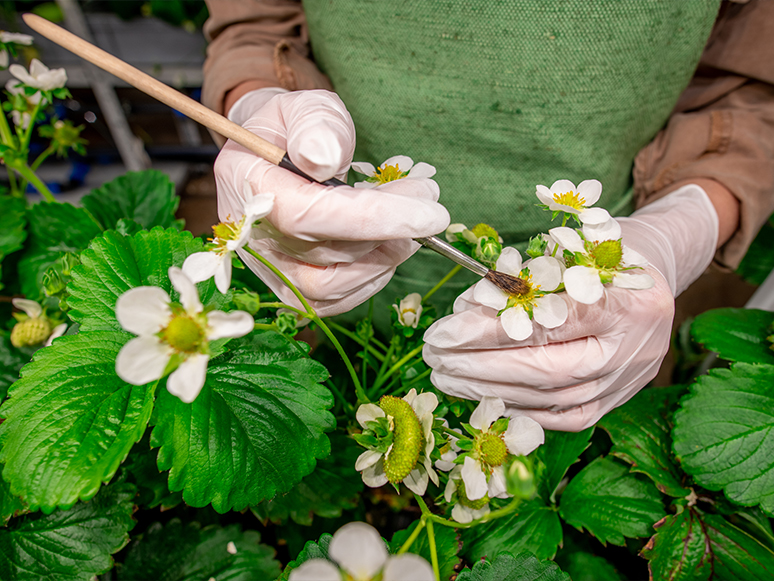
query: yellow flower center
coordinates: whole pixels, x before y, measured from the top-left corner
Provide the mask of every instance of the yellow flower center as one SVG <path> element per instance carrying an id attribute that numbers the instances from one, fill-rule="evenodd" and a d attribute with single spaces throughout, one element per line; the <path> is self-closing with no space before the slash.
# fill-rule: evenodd
<path id="1" fill-rule="evenodd" d="M 562 193 L 555 193 L 553 196 L 554 201 L 559 204 L 570 207 L 577 210 L 582 210 L 585 206 L 585 198 L 579 196 L 579 194 L 572 191 Z"/>
<path id="2" fill-rule="evenodd" d="M 596 244 L 590 254 L 594 259 L 596 265 L 601 268 L 611 269 L 618 266 L 622 258 L 622 246 L 620 240 L 606 240 Z"/>
<path id="3" fill-rule="evenodd" d="M 397 163 L 395 166 L 388 165 L 383 168 L 376 168 L 375 172 L 370 181 L 373 181 L 382 184 L 400 179 L 408 175 L 408 172 L 402 172 Z"/>
<path id="4" fill-rule="evenodd" d="M 228 216 L 226 221 L 220 223 L 213 226 L 213 230 L 214 238 L 209 239 L 215 247 L 214 251 L 219 254 L 229 251 L 226 246 L 228 241 L 237 240 L 244 225 L 245 218 L 243 217 L 239 222 L 229 221 L 230 216 Z"/>
<path id="5" fill-rule="evenodd" d="M 481 461 L 491 467 L 499 466 L 503 464 L 508 454 L 507 447 L 500 435 L 492 433 L 485 433 L 477 438 L 477 443 Z"/>
<path id="6" fill-rule="evenodd" d="M 166 328 L 161 333 L 161 339 L 177 351 L 183 353 L 191 353 L 197 351 L 205 339 L 205 334 L 203 329 L 198 322 L 185 313 L 174 317 Z"/>
<path id="7" fill-rule="evenodd" d="M 524 307 L 527 312 L 531 313 L 531 309 L 535 306 L 537 298 L 543 294 L 538 292 L 540 289 L 540 285 L 534 283 L 531 275 L 526 275 L 523 273 L 519 276 L 526 284 L 527 290 L 521 294 L 516 294 L 510 295 L 505 309 L 510 308 L 516 305 L 520 305 Z"/>

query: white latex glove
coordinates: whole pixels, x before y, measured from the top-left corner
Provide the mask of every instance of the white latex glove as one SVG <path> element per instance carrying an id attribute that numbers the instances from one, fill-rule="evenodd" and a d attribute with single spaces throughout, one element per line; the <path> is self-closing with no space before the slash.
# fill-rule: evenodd
<path id="1" fill-rule="evenodd" d="M 275 193 L 275 205 L 261 229 L 265 238 L 251 242 L 250 246 L 280 269 L 299 289 L 319 315 L 328 316 L 348 311 L 365 301 L 387 284 L 398 265 L 410 257 L 420 246 L 411 239 L 442 232 L 449 224 L 449 213 L 438 203 L 439 189 L 434 180 L 406 178 L 387 183 L 376 189 L 355 189 L 347 186 L 329 187 L 310 182 L 262 159 L 232 141 L 228 141 L 215 162 L 215 172 L 220 220 L 239 220 L 246 197 L 262 193 Z M 355 130 L 350 116 L 337 94 L 323 90 L 286 92 L 281 89 L 261 89 L 247 94 L 235 103 L 229 115 L 232 120 L 287 151 L 290 158 L 302 171 L 316 179 L 345 178 L 355 147 Z M 242 250 L 239 257 L 286 303 L 301 306 L 295 297 L 279 279 L 253 257 Z"/>
<path id="2" fill-rule="evenodd" d="M 436 322 L 425 334 L 424 360 L 433 368 L 431 380 L 440 390 L 457 397 L 479 400 L 485 396 L 496 396 L 504 399 L 510 415 L 527 415 L 549 430 L 579 431 L 594 424 L 607 412 L 624 403 L 654 378 L 669 347 L 675 298 L 708 267 L 716 248 L 718 228 L 717 214 L 705 192 L 698 186 L 688 185 L 620 221 L 624 244 L 646 257 L 650 263 L 647 272 L 655 279 L 655 286 L 647 290 L 632 290 L 607 286 L 602 298 L 592 306 L 575 302 L 564 293 L 557 295 L 567 302 L 569 314 L 565 325 L 549 330 L 536 324 L 532 336 L 523 341 L 514 341 L 508 337 L 496 317 L 496 311 L 475 302 L 471 287 L 456 300 L 453 314 Z"/>

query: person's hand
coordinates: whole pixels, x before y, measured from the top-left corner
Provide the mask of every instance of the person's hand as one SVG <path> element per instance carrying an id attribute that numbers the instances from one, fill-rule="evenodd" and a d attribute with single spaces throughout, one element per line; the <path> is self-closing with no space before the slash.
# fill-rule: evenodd
<path id="1" fill-rule="evenodd" d="M 374 189 L 355 189 L 347 186 L 329 187 L 313 183 L 261 159 L 232 141 L 228 141 L 214 164 L 220 220 L 239 220 L 246 197 L 262 193 L 275 193 L 274 207 L 261 226 L 262 239 L 251 241 L 250 246 L 276 266 L 300 290 L 320 316 L 329 316 L 347 311 L 362 303 L 386 285 L 398 265 L 411 256 L 420 246 L 411 239 L 442 232 L 449 224 L 449 213 L 438 203 L 439 189 L 433 179 L 399 179 Z M 249 93 L 236 102 L 229 113 L 230 118 L 252 132 L 283 148 L 298 168 L 316 179 L 345 178 L 355 147 L 355 130 L 350 116 L 338 95 L 324 90 L 288 92 L 277 89 L 266 89 Z M 300 307 L 299 303 L 280 279 L 246 252 L 240 250 L 240 258 L 285 302 Z"/>
<path id="2" fill-rule="evenodd" d="M 702 273 L 711 260 L 716 246 L 718 223 L 714 208 L 701 187 L 689 185 L 642 209 L 629 218 L 620 219 L 624 244 L 646 257 L 651 264 L 646 270 L 655 280 L 654 288 L 646 290 L 632 290 L 607 286 L 602 299 L 591 305 L 575 302 L 564 293 L 559 295 L 568 305 L 568 321 L 553 330 L 536 325 L 532 336 L 522 342 L 510 339 L 497 319 L 495 310 L 476 302 L 471 288 L 456 300 L 453 314 L 436 322 L 425 334 L 424 360 L 433 368 L 431 380 L 440 390 L 457 397 L 479 400 L 485 396 L 501 397 L 513 415 L 525 415 L 537 421 L 548 430 L 578 431 L 594 424 L 607 412 L 625 402 L 655 377 L 669 346 L 674 308 L 674 298 Z"/>

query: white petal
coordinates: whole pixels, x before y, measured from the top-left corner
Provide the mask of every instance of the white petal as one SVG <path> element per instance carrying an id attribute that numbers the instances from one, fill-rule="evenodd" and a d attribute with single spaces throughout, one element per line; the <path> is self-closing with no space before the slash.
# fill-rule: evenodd
<path id="1" fill-rule="evenodd" d="M 528 267 L 534 283 L 540 286 L 540 289 L 544 291 L 553 291 L 562 283 L 562 270 L 559 261 L 555 258 L 548 256 L 542 256 L 534 259 L 529 262 Z"/>
<path id="2" fill-rule="evenodd" d="M 455 242 L 459 240 L 456 234 L 460 234 L 467 229 L 465 225 L 460 223 L 452 224 L 447 228 L 445 232 L 445 236 L 448 242 Z"/>
<path id="3" fill-rule="evenodd" d="M 177 267 L 173 266 L 168 269 L 168 274 L 173 286 L 180 296 L 180 302 L 188 313 L 198 313 L 202 311 L 203 307 L 199 299 L 197 290 L 193 283 L 183 271 Z"/>
<path id="4" fill-rule="evenodd" d="M 568 316 L 568 307 L 564 300 L 559 296 L 555 294 L 550 294 L 537 298 L 533 310 L 534 321 L 546 328 L 552 329 L 562 325 L 566 320 Z"/>
<path id="5" fill-rule="evenodd" d="M 205 281 L 213 277 L 221 265 L 224 258 L 220 255 L 213 252 L 200 252 L 189 255 L 185 260 L 183 264 L 182 269 L 186 276 L 194 283 Z M 231 259 L 230 255 L 226 255 L 229 261 Z"/>
<path id="6" fill-rule="evenodd" d="M 169 322 L 171 317 L 170 302 L 170 297 L 163 289 L 156 287 L 144 286 L 131 289 L 120 296 L 116 303 L 116 317 L 118 321 L 125 330 L 140 335 L 152 335 L 161 331 Z"/>
<path id="7" fill-rule="evenodd" d="M 342 577 L 338 567 L 326 560 L 322 559 L 311 559 L 292 571 L 288 577 L 288 581 L 341 581 Z"/>
<path id="8" fill-rule="evenodd" d="M 131 340 L 121 348 L 116 359 L 116 373 L 123 381 L 135 385 L 142 385 L 161 378 L 172 354 L 171 350 L 155 336 L 141 336 Z"/>
<path id="9" fill-rule="evenodd" d="M 510 418 L 508 427 L 506 431 L 503 435 L 503 440 L 510 453 L 516 455 L 527 455 L 545 442 L 545 435 L 542 427 L 534 420 L 528 417 L 519 415 L 515 415 Z"/>
<path id="10" fill-rule="evenodd" d="M 371 488 L 378 488 L 387 484 L 388 483 L 388 479 L 385 473 L 383 459 L 380 459 L 377 463 L 363 470 L 361 474 L 361 477 L 365 485 Z"/>
<path id="11" fill-rule="evenodd" d="M 614 218 L 610 218 L 610 219 L 600 224 L 590 224 L 584 223 L 582 230 L 584 237 L 588 240 L 595 242 L 606 240 L 620 240 L 622 232 L 620 225 Z"/>
<path id="12" fill-rule="evenodd" d="M 387 562 L 382 575 L 382 581 L 436 581 L 432 567 L 425 559 L 418 555 L 410 553 L 405 553 L 400 555 L 390 557 Z"/>
<path id="13" fill-rule="evenodd" d="M 462 523 L 468 523 L 474 520 L 481 518 L 489 513 L 490 509 L 488 504 L 484 507 L 482 509 L 474 510 L 456 503 L 452 510 L 452 518 L 456 521 Z"/>
<path id="14" fill-rule="evenodd" d="M 382 168 L 389 166 L 397 166 L 401 172 L 405 172 L 410 171 L 414 164 L 413 160 L 409 157 L 400 155 L 391 157 L 385 161 L 379 166 Z"/>
<path id="15" fill-rule="evenodd" d="M 596 224 L 601 224 L 611 219 L 609 213 L 604 208 L 591 208 L 580 211 L 578 215 L 582 223 L 595 225 Z"/>
<path id="16" fill-rule="evenodd" d="M 210 356 L 197 353 L 190 356 L 182 363 L 178 367 L 169 377 L 167 381 L 167 388 L 170 393 L 178 397 L 185 403 L 192 403 L 196 398 L 204 385 L 209 357 Z"/>
<path id="17" fill-rule="evenodd" d="M 31 77 L 25 68 L 21 65 L 15 63 L 10 65 L 8 69 L 11 74 L 18 79 L 23 83 L 32 86 L 30 83 L 34 83 L 35 79 Z"/>
<path id="18" fill-rule="evenodd" d="M 232 555 L 236 555 L 238 551 L 236 546 L 234 542 L 230 540 L 227 544 L 227 552 Z"/>
<path id="19" fill-rule="evenodd" d="M 431 392 L 426 392 L 417 396 L 411 404 L 410 404 L 419 418 L 423 418 L 427 414 L 431 414 L 436 408 L 438 404 L 437 396 Z"/>
<path id="20" fill-rule="evenodd" d="M 439 477 L 435 470 L 433 471 L 432 462 L 427 455 L 424 461 L 424 467 L 430 479 L 436 486 L 440 485 Z"/>
<path id="21" fill-rule="evenodd" d="M 411 388 L 407 394 L 402 398 L 404 401 L 410 405 L 413 404 L 413 403 L 417 396 L 417 392 L 415 388 Z"/>
<path id="22" fill-rule="evenodd" d="M 456 473 L 453 471 L 450 475 L 449 479 L 447 482 L 444 493 L 444 498 L 447 502 L 451 502 L 452 497 L 457 488 L 456 479 L 451 476 Z M 460 468 L 458 465 L 454 467 L 458 469 Z M 456 471 L 459 473 L 459 470 Z"/>
<path id="23" fill-rule="evenodd" d="M 13 306 L 23 311 L 31 318 L 39 318 L 42 314 L 42 307 L 35 301 L 22 298 L 13 298 L 12 301 Z"/>
<path id="24" fill-rule="evenodd" d="M 33 58 L 30 65 L 30 73 L 33 77 L 38 78 L 43 75 L 49 72 L 50 69 L 45 65 L 37 58 Z"/>
<path id="25" fill-rule="evenodd" d="M 488 496 L 491 498 L 508 498 L 505 476 L 505 472 L 502 466 L 493 467 L 493 471 L 488 483 Z"/>
<path id="26" fill-rule="evenodd" d="M 52 344 L 53 340 L 63 335 L 67 329 L 67 323 L 62 323 L 54 328 L 52 332 L 46 341 L 44 346 L 49 346 Z"/>
<path id="27" fill-rule="evenodd" d="M 244 336 L 254 329 L 254 319 L 249 313 L 242 311 L 235 311 L 227 313 L 220 311 L 213 311 L 207 314 L 208 327 L 207 340 L 216 340 L 222 338 L 232 338 Z"/>
<path id="28" fill-rule="evenodd" d="M 553 197 L 550 189 L 545 186 L 541 185 L 536 185 L 536 194 L 538 198 L 542 203 L 547 205 L 553 201 Z"/>
<path id="29" fill-rule="evenodd" d="M 602 191 L 602 183 L 595 179 L 585 180 L 578 184 L 577 191 L 580 197 L 584 198 L 586 207 L 591 206 L 598 201 Z"/>
<path id="30" fill-rule="evenodd" d="M 26 34 L 3 31 L 4 32 L 0 32 L 0 42 L 8 43 L 12 43 L 24 45 L 31 45 L 33 41 L 33 37 Z"/>
<path id="31" fill-rule="evenodd" d="M 510 247 L 504 247 L 496 263 L 496 271 L 514 276 L 518 276 L 522 268 L 522 258 L 520 253 L 516 248 Z"/>
<path id="32" fill-rule="evenodd" d="M 549 234 L 556 243 L 572 252 L 585 252 L 583 241 L 578 233 L 571 228 L 565 227 L 558 227 L 549 230 Z"/>
<path id="33" fill-rule="evenodd" d="M 427 488 L 429 478 L 426 469 L 421 465 L 417 465 L 403 481 L 409 490 L 418 495 L 423 496 Z"/>
<path id="34" fill-rule="evenodd" d="M 471 415 L 469 423 L 474 428 L 481 430 L 488 430 L 491 425 L 504 414 L 505 409 L 505 405 L 499 397 L 486 396 L 482 398 L 479 404 Z M 468 458 L 464 461 L 467 463 Z"/>
<path id="35" fill-rule="evenodd" d="M 469 457 L 465 457 L 461 474 L 465 487 L 466 496 L 471 500 L 477 500 L 482 498 L 488 493 L 488 487 L 486 478 L 478 462 Z"/>
<path id="36" fill-rule="evenodd" d="M 275 195 L 272 193 L 266 193 L 251 196 L 245 204 L 244 209 L 244 213 L 246 217 L 245 226 L 248 230 L 255 221 L 268 215 L 273 209 L 275 201 Z M 250 186 L 250 193 L 252 194 L 252 189 Z"/>
<path id="37" fill-rule="evenodd" d="M 564 282 L 566 290 L 570 297 L 579 302 L 586 304 L 592 304 L 598 301 L 602 296 L 604 290 L 598 273 L 595 269 L 583 266 L 573 266 L 565 271 L 564 276 Z"/>
<path id="38" fill-rule="evenodd" d="M 3 69 L 7 67 L 9 62 L 9 55 L 7 51 L 5 50 L 0 50 L 0 68 L 4 68 Z"/>
<path id="39" fill-rule="evenodd" d="M 577 193 L 577 189 L 573 182 L 565 179 L 561 179 L 554 182 L 550 189 L 552 193 L 566 193 L 572 191 Z"/>
<path id="40" fill-rule="evenodd" d="M 633 273 L 616 273 L 613 278 L 613 287 L 642 290 L 652 288 L 655 283 L 653 278 L 648 273 L 641 273 L 637 274 Z"/>
<path id="41" fill-rule="evenodd" d="M 381 417 L 386 417 L 384 412 L 377 404 L 367 403 L 369 404 L 364 404 L 359 407 L 356 413 L 356 418 L 361 427 L 366 428 L 366 422 L 375 420 Z"/>
<path id="42" fill-rule="evenodd" d="M 402 311 L 407 309 L 411 309 L 416 310 L 421 306 L 422 296 L 418 293 L 411 293 L 400 301 L 400 310 Z"/>
<path id="43" fill-rule="evenodd" d="M 522 306 L 517 305 L 504 311 L 499 318 L 502 326 L 508 336 L 512 339 L 519 341 L 523 340 L 531 336 L 533 332 L 533 325 L 531 320 Z"/>
<path id="44" fill-rule="evenodd" d="M 638 266 L 643 267 L 648 265 L 648 260 L 643 256 L 639 253 L 632 249 L 624 245 L 622 255 L 622 261 L 625 266 Z"/>
<path id="45" fill-rule="evenodd" d="M 379 452 L 371 450 L 367 450 L 361 454 L 356 461 L 355 468 L 356 471 L 362 471 L 371 466 L 372 466 L 381 459 L 383 455 Z"/>
<path id="46" fill-rule="evenodd" d="M 384 566 L 389 556 L 385 544 L 377 530 L 366 523 L 358 522 L 351 522 L 340 528 L 333 536 L 330 542 L 328 553 L 331 559 L 337 562 L 339 566 L 356 579 L 370 579 L 378 573 Z"/>
<path id="47" fill-rule="evenodd" d="M 232 264 L 230 253 L 228 253 L 225 258 L 220 264 L 214 275 L 215 284 L 221 294 L 226 294 L 231 286 Z"/>
<path id="48" fill-rule="evenodd" d="M 366 189 L 372 189 L 376 188 L 379 184 L 373 182 L 363 181 L 361 182 L 355 182 L 352 186 L 357 189 L 359 188 Z"/>
<path id="49" fill-rule="evenodd" d="M 367 162 L 352 162 L 350 167 L 356 172 L 364 175 L 371 176 L 375 174 L 376 170 L 375 166 Z"/>
<path id="50" fill-rule="evenodd" d="M 474 300 L 485 306 L 492 308 L 499 311 L 506 307 L 508 299 L 508 295 L 488 280 L 483 279 L 474 285 L 473 294 Z"/>
<path id="51" fill-rule="evenodd" d="M 406 177 L 414 179 L 425 179 L 433 177 L 436 173 L 436 168 L 433 166 L 424 162 L 419 162 L 413 166 Z"/>

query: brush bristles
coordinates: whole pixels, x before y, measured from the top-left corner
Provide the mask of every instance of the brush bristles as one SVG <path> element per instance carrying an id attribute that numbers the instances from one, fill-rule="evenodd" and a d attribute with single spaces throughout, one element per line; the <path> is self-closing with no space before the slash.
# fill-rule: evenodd
<path id="1" fill-rule="evenodd" d="M 510 295 L 521 295 L 525 293 L 529 290 L 527 283 L 520 278 L 503 273 L 498 273 L 490 269 L 485 278 L 494 284 L 499 288 Z"/>

